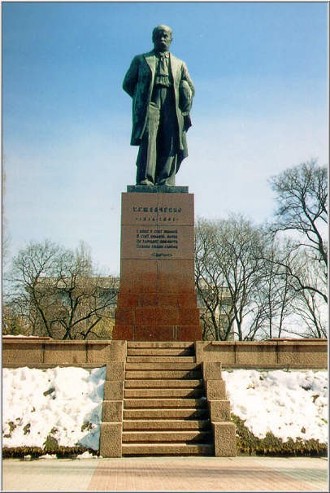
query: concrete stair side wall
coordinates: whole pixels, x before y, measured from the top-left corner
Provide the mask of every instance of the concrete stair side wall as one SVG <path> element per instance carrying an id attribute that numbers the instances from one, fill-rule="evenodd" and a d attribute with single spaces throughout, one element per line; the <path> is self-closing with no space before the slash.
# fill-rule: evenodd
<path id="1" fill-rule="evenodd" d="M 236 444 L 236 425 L 230 421 L 230 403 L 226 396 L 226 387 L 221 375 L 221 362 L 202 362 L 203 371 L 203 379 L 206 390 L 206 394 L 214 436 L 214 451 L 216 457 L 233 457 L 237 455 Z"/>
<path id="2" fill-rule="evenodd" d="M 122 457 L 122 439 L 123 417 L 124 384 L 125 376 L 125 370 L 127 350 L 126 342 L 120 353 L 120 360 L 108 363 L 106 369 L 106 380 L 104 386 L 104 397 L 102 409 L 102 419 L 100 433 L 100 456 L 109 458 Z"/>
<path id="3" fill-rule="evenodd" d="M 203 455 L 236 456 L 236 427 L 230 420 L 230 404 L 226 396 L 225 382 L 221 379 L 221 364 L 212 362 L 197 364 L 194 351 L 190 354 L 188 348 L 184 349 L 185 356 L 181 355 L 183 348 L 173 348 L 171 343 L 136 343 L 128 342 L 124 397 L 125 417 L 123 423 L 123 455 Z"/>

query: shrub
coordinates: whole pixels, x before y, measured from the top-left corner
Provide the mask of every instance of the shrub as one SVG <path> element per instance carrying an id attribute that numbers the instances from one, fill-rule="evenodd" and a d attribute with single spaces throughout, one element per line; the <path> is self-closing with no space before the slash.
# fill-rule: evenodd
<path id="1" fill-rule="evenodd" d="M 232 413 L 231 417 L 236 426 L 237 440 L 237 445 L 238 453 L 244 455 L 283 456 L 327 456 L 327 444 L 318 442 L 319 440 L 312 439 L 304 440 L 300 438 L 294 440 L 291 438 L 284 442 L 281 438 L 276 437 L 272 432 L 268 432 L 264 438 L 257 438 L 245 425 L 245 421 L 236 415 Z"/>
<path id="2" fill-rule="evenodd" d="M 75 458 L 86 451 L 94 455 L 99 455 L 99 452 L 92 449 L 79 446 L 71 447 L 59 446 L 58 444 L 53 450 L 51 447 L 49 441 L 47 451 L 45 448 L 24 446 L 20 447 L 4 447 L 2 456 L 5 460 L 5 458 L 24 458 L 25 456 L 29 456 L 33 459 L 37 459 L 41 456 L 46 454 L 55 455 L 59 458 Z"/>

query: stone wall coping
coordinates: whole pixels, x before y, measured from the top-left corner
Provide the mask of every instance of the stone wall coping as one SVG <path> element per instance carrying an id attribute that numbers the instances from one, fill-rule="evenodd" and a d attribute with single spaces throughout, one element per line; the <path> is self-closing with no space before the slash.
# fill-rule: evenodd
<path id="1" fill-rule="evenodd" d="M 40 369 L 42 370 L 55 368 L 59 367 L 63 368 L 74 367 L 78 367 L 83 369 L 90 370 L 106 367 L 106 363 L 65 363 L 61 362 L 57 363 L 31 363 L 27 362 L 23 364 L 24 363 L 15 363 L 17 362 L 7 363 L 6 362 L 2 364 L 2 368 L 11 369 L 15 369 L 25 367 L 32 369 Z"/>
<path id="2" fill-rule="evenodd" d="M 325 338 L 292 338 L 286 337 L 288 338 L 276 338 L 268 339 L 266 340 L 273 341 L 280 341 L 278 342 L 285 341 L 290 341 L 294 342 L 296 341 L 303 342 L 318 341 L 327 342 L 327 339 Z"/>
<path id="3" fill-rule="evenodd" d="M 289 341 L 278 341 L 278 345 L 291 346 L 302 345 L 306 344 L 307 341 L 305 342 L 301 340 L 297 341 L 299 342 Z M 308 342 L 310 346 L 326 346 L 328 345 L 328 341 L 326 340 L 309 340 Z"/>
<path id="4" fill-rule="evenodd" d="M 49 338 L 23 338 L 15 337 L 11 338 L 7 337 L 2 337 L 2 344 L 7 343 L 11 344 L 20 343 L 20 344 L 24 343 L 29 344 L 29 343 L 33 344 L 40 343 L 48 345 L 106 345 L 110 345 L 114 342 L 111 340 L 57 340 Z"/>
<path id="5" fill-rule="evenodd" d="M 237 346 L 242 345 L 240 346 L 245 346 L 251 345 L 249 346 L 260 345 L 277 345 L 277 340 L 276 342 L 272 341 L 212 341 L 210 344 L 213 346 Z"/>
<path id="6" fill-rule="evenodd" d="M 328 345 L 328 339 L 317 339 L 281 339 L 261 341 L 196 341 L 206 346 L 261 346 L 269 346 L 284 345 L 293 346 L 302 344 L 317 345 L 321 346 Z M 35 344 L 39 342 L 43 344 L 50 345 L 111 345 L 114 341 L 110 339 L 98 340 L 62 340 L 39 337 L 21 337 L 23 338 L 15 337 L 2 337 L 2 344 L 9 344 L 21 343 L 28 344 Z"/>
<path id="7" fill-rule="evenodd" d="M 245 370 L 268 371 L 278 370 L 289 371 L 301 371 L 305 370 L 322 371 L 327 371 L 327 367 L 320 365 L 315 364 L 315 365 L 311 364 L 307 365 L 297 364 L 276 364 L 278 365 L 246 364 L 238 363 L 236 364 L 222 364 L 221 370 L 229 372 L 233 370 Z"/>
<path id="8" fill-rule="evenodd" d="M 303 344 L 309 343 L 307 344 L 312 345 L 319 345 L 323 346 L 328 344 L 328 340 L 324 339 L 276 339 L 278 340 L 255 341 L 212 341 L 208 343 L 208 341 L 200 341 L 206 345 L 209 344 L 213 346 L 263 346 L 271 345 L 269 346 L 284 345 L 293 345 L 291 346 Z"/>
<path id="9" fill-rule="evenodd" d="M 24 341 L 35 342 L 42 341 L 42 342 L 50 340 L 53 340 L 49 337 L 27 336 L 28 337 L 22 336 L 15 336 L 5 335 L 3 336 L 2 337 L 2 342 L 15 342 L 19 341 L 20 342 Z"/>

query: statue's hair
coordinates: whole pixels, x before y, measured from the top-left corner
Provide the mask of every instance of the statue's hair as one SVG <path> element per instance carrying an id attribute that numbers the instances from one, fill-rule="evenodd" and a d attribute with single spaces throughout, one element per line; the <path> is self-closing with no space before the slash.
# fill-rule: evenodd
<path id="1" fill-rule="evenodd" d="M 157 26 L 153 29 L 152 36 L 152 40 L 154 40 L 154 38 L 157 32 L 161 30 L 165 30 L 170 32 L 172 38 L 172 36 L 173 32 L 171 27 L 170 27 L 166 25 L 162 24 Z"/>

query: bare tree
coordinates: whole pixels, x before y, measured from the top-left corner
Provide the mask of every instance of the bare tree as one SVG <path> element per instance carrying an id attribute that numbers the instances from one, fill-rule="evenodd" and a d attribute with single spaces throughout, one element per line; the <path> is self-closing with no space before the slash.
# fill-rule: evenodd
<path id="1" fill-rule="evenodd" d="M 291 290 L 294 294 L 294 307 L 302 329 L 295 332 L 305 337 L 326 337 L 324 314 L 328 300 L 327 282 L 328 256 L 327 230 L 328 213 L 327 209 L 328 191 L 327 167 L 318 165 L 316 160 L 312 160 L 289 169 L 271 179 L 271 185 L 276 194 L 277 208 L 272 229 L 274 233 L 284 232 L 284 238 L 288 245 L 286 257 L 276 261 L 280 267 L 285 269 L 290 279 Z"/>
<path id="2" fill-rule="evenodd" d="M 264 308 L 259 302 L 259 287 L 264 274 L 262 269 L 264 253 L 264 241 L 262 231 L 241 215 L 232 215 L 229 219 L 210 222 L 200 219 L 196 227 L 195 276 L 197 289 L 204 311 L 202 318 L 206 335 L 213 329 L 214 337 L 223 340 L 227 339 L 235 334 L 239 340 L 251 340 L 255 339 L 266 315 Z"/>
<path id="3" fill-rule="evenodd" d="M 286 332 L 307 338 L 310 337 L 323 338 L 327 338 L 327 319 L 328 315 L 327 304 L 327 298 L 324 294 L 327 288 L 326 280 L 322 274 L 322 267 L 320 263 L 311 259 L 308 251 L 297 249 L 293 246 L 289 251 L 284 263 L 288 274 L 290 286 L 290 290 L 292 294 L 292 300 L 294 318 L 296 323 L 289 325 Z"/>
<path id="4" fill-rule="evenodd" d="M 230 297 L 229 291 L 225 286 L 225 278 L 217 259 L 219 246 L 218 239 L 218 225 L 209 221 L 200 219 L 197 224 L 195 231 L 195 280 L 198 294 L 201 305 L 201 317 L 203 329 L 203 338 L 215 340 L 227 340 L 232 338 L 234 318 L 233 315 L 233 308 Z"/>
<path id="5" fill-rule="evenodd" d="M 7 294 L 7 299 L 15 312 L 28 321 L 32 334 L 37 335 L 44 335 L 59 339 L 82 339 L 99 337 L 101 327 L 104 334 L 104 322 L 107 321 L 108 330 L 107 338 L 111 335 L 111 322 L 116 295 L 117 280 L 111 277 L 102 277 L 94 272 L 90 254 L 83 244 L 75 251 L 67 250 L 47 240 L 42 243 L 31 243 L 14 258 L 11 274 L 11 292 Z"/>
<path id="6" fill-rule="evenodd" d="M 283 260 L 287 255 L 285 249 L 267 229 L 264 229 L 264 234 L 265 244 L 263 262 L 261 269 L 263 274 L 260 277 L 260 283 L 258 287 L 258 296 L 260 309 L 264 311 L 262 330 L 265 338 L 281 337 L 286 327 L 285 322 L 292 312 L 294 295 L 291 288 L 290 279 L 286 265 Z"/>
<path id="7" fill-rule="evenodd" d="M 325 305 L 322 293 L 325 291 L 324 279 L 317 269 L 321 268 L 320 262 L 313 261 L 305 250 L 298 248 L 296 244 L 288 239 L 277 239 L 269 230 L 267 226 L 257 227 L 240 215 L 232 216 L 228 220 L 208 221 L 202 218 L 197 222 L 195 238 L 195 277 L 197 290 L 201 304 L 201 316 L 204 339 L 229 340 L 235 336 L 238 340 L 268 339 L 289 336 L 293 334 L 303 337 L 325 337 Z"/>
<path id="8" fill-rule="evenodd" d="M 328 192 L 327 167 L 318 166 L 316 160 L 312 160 L 291 168 L 272 178 L 270 182 L 271 187 L 276 194 L 277 208 L 275 215 L 276 220 L 273 226 L 274 231 L 292 231 L 298 233 L 297 245 L 305 247 L 314 252 L 314 258 L 323 263 L 327 268 L 327 244 L 325 240 L 325 234 L 327 234 L 327 219 L 328 215 L 327 206 Z"/>

